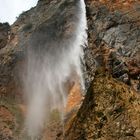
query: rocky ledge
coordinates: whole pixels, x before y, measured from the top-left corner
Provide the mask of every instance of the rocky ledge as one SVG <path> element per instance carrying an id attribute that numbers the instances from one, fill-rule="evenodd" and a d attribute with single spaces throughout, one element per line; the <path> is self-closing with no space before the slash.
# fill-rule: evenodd
<path id="1" fill-rule="evenodd" d="M 99 69 L 96 73 L 96 74 L 95 78 L 87 92 L 87 94 L 83 103 L 81 107 L 76 115 L 71 117 L 66 125 L 66 136 L 65 140 L 97 140 L 95 139 L 102 140 L 136 140 L 140 139 L 140 96 L 133 90 L 123 83 L 116 80 L 111 76 L 107 74 L 100 74 L 102 73 Z"/>

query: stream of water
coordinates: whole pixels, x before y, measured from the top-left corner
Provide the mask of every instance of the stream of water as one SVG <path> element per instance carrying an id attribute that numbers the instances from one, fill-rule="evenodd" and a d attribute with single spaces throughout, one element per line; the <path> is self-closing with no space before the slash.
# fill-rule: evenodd
<path id="1" fill-rule="evenodd" d="M 72 25 L 74 29 L 71 34 L 69 38 L 57 38 L 60 40 L 54 40 L 49 42 L 46 35 L 46 43 L 44 43 L 43 47 L 49 48 L 45 50 L 35 49 L 37 50 L 31 49 L 34 47 L 38 48 L 41 44 L 33 46 L 29 49 L 27 58 L 26 63 L 26 74 L 23 79 L 24 86 L 25 96 L 27 103 L 27 114 L 25 122 L 25 127 L 28 136 L 35 140 L 39 136 L 43 129 L 45 124 L 49 118 L 51 112 L 55 109 L 59 110 L 62 121 L 64 116 L 63 110 L 66 104 L 68 91 L 67 81 L 71 82 L 76 81 L 79 77 L 82 88 L 84 89 L 84 83 L 82 75 L 81 64 L 81 58 L 83 58 L 83 54 L 82 47 L 87 41 L 87 37 L 86 30 L 87 28 L 86 13 L 84 0 L 79 0 L 78 4 L 75 2 L 72 3 L 76 5 L 72 5 L 76 9 L 74 14 L 72 18 L 73 25 Z M 40 37 L 44 35 L 40 33 Z M 34 42 L 33 38 L 31 42 Z M 51 34 L 51 30 L 50 32 L 49 34 Z M 68 12 L 70 11 L 65 11 Z"/>

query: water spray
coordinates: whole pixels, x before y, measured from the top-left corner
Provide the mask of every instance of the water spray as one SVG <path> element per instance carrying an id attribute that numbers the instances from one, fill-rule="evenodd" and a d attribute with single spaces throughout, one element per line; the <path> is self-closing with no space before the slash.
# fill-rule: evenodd
<path id="1" fill-rule="evenodd" d="M 63 0 L 60 5 L 58 9 L 52 17 L 47 21 L 43 23 L 35 30 L 31 36 L 29 44 L 30 44 L 28 50 L 27 54 L 26 67 L 26 75 L 24 75 L 23 79 L 25 95 L 27 103 L 27 116 L 25 122 L 25 129 L 27 130 L 28 136 L 35 140 L 39 136 L 43 129 L 45 123 L 54 109 L 58 109 L 63 119 L 63 115 L 64 117 L 63 110 L 65 107 L 67 101 L 67 97 L 69 90 L 67 85 L 72 82 L 76 82 L 78 77 L 81 84 L 81 86 L 84 90 L 84 82 L 82 74 L 81 65 L 81 60 L 83 57 L 83 51 L 82 46 L 87 43 L 87 34 L 86 32 L 87 28 L 86 13 L 84 0 Z"/>

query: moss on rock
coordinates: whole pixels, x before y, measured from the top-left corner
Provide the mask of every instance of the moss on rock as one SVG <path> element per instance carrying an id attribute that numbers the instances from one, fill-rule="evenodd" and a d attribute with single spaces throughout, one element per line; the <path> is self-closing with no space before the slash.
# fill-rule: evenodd
<path id="1" fill-rule="evenodd" d="M 140 99 L 139 95 L 129 87 L 123 83 L 116 80 L 107 74 L 99 74 L 100 72 L 98 74 L 96 73 L 95 79 L 92 84 L 88 91 L 84 101 L 79 111 L 71 124 L 71 125 L 67 131 L 66 129 L 66 140 L 97 140 L 95 139 L 102 140 L 136 140 L 140 139 Z"/>

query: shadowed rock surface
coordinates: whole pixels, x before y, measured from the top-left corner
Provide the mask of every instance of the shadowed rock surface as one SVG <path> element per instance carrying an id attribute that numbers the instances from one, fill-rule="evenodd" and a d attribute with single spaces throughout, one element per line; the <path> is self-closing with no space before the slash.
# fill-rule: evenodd
<path id="1" fill-rule="evenodd" d="M 91 0 L 86 0 L 87 6 L 88 28 L 89 38 L 89 45 L 87 49 L 85 49 L 85 54 L 87 69 L 89 75 L 85 75 L 89 81 L 92 81 L 94 76 L 93 72 L 95 68 L 95 59 L 96 61 L 96 67 L 103 67 L 113 75 L 113 77 L 133 87 L 137 91 L 139 91 L 140 85 L 140 81 L 139 77 L 140 73 L 140 2 L 135 0 L 113 1 L 103 0 L 99 1 Z"/>
<path id="2" fill-rule="evenodd" d="M 6 46 L 7 43 L 10 30 L 10 25 L 7 23 L 0 23 L 0 49 Z"/>

